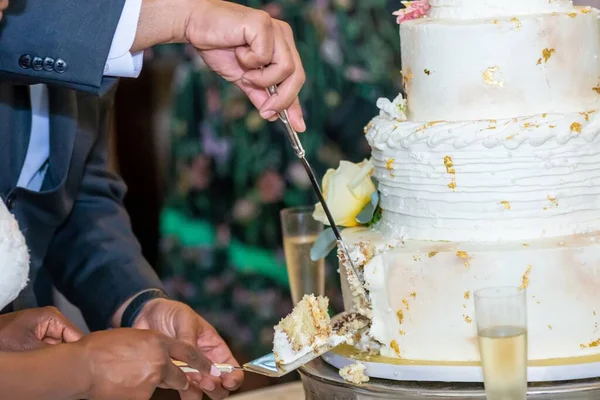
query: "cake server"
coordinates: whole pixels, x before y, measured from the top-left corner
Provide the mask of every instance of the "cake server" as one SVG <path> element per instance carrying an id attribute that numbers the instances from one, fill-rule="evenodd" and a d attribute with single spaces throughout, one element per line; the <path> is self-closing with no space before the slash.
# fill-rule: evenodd
<path id="1" fill-rule="evenodd" d="M 268 354 L 245 364 L 241 367 L 234 366 L 230 364 L 214 364 L 217 369 L 223 373 L 230 373 L 237 370 L 258 374 L 273 378 L 279 378 L 292 372 L 328 352 L 346 340 L 331 344 L 321 346 L 290 364 L 280 365 L 277 364 L 273 353 Z M 185 373 L 199 373 L 199 371 L 183 362 L 173 360 L 173 363 L 180 368 Z"/>
<path id="2" fill-rule="evenodd" d="M 285 110 L 278 114 L 279 119 L 283 122 L 290 143 L 296 155 L 301 161 L 310 179 L 313 188 L 323 209 L 335 236 L 338 248 L 340 248 L 343 254 L 350 265 L 355 276 L 363 288 L 364 284 L 350 256 L 341 234 L 337 226 L 326 202 L 319 184 L 313 171 L 309 163 L 306 158 L 306 154 L 297 133 L 290 123 L 288 112 L 289 111 Z M 277 93 L 277 86 L 272 86 L 266 90 L 271 97 Z M 366 299 L 366 295 L 363 290 L 362 293 Z"/>

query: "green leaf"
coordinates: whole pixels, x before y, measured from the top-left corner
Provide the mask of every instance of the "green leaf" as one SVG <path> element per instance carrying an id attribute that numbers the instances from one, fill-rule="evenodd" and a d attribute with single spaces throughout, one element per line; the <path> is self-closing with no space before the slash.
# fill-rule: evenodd
<path id="1" fill-rule="evenodd" d="M 310 255 L 312 261 L 316 261 L 320 259 L 325 258 L 336 246 L 336 238 L 331 227 L 325 229 L 320 233 L 311 250 Z"/>
<path id="2" fill-rule="evenodd" d="M 372 220 L 379 203 L 379 191 L 374 191 L 371 197 L 371 200 L 356 217 L 356 221 L 362 225 L 367 224 Z"/>

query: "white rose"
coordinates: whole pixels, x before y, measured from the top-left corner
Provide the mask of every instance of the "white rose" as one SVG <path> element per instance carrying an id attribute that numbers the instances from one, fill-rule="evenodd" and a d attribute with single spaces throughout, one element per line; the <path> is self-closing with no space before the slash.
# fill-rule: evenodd
<path id="1" fill-rule="evenodd" d="M 329 169 L 323 179 L 322 187 L 324 196 L 335 222 L 338 226 L 349 227 L 353 227 L 360 224 L 355 220 L 357 216 L 362 210 L 371 200 L 371 196 L 377 190 L 371 179 L 373 171 L 373 167 L 369 160 L 365 160 L 358 164 L 345 161 L 341 161 L 337 170 Z M 315 219 L 329 225 L 328 221 L 321 204 L 316 204 L 313 216 Z"/>

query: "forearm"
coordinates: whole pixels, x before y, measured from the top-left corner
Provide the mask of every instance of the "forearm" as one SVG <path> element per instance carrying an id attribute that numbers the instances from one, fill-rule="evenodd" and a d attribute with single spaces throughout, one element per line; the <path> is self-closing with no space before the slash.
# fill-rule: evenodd
<path id="1" fill-rule="evenodd" d="M 0 352 L 0 392 L 3 398 L 9 399 L 32 400 L 44 399 L 49 400 L 65 400 L 86 398 L 89 387 L 89 378 L 84 364 L 85 360 L 74 344 L 52 346 L 36 351 L 13 353 Z"/>
<path id="2" fill-rule="evenodd" d="M 143 0 L 136 36 L 134 43 L 131 50 L 133 52 L 144 50 L 158 44 L 175 43 L 180 43 L 185 41 L 185 29 L 190 12 L 194 4 L 205 0 Z"/>

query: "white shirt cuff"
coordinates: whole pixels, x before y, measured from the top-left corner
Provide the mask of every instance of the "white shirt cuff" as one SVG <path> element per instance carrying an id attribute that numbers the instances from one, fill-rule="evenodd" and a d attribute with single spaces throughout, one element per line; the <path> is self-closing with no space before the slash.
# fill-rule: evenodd
<path id="1" fill-rule="evenodd" d="M 139 19 L 141 11 L 142 0 L 126 0 L 111 46 L 104 71 L 105 76 L 134 78 L 138 77 L 141 71 L 143 63 L 143 51 L 132 53 L 130 50 L 134 43 Z"/>

